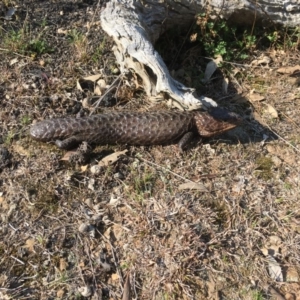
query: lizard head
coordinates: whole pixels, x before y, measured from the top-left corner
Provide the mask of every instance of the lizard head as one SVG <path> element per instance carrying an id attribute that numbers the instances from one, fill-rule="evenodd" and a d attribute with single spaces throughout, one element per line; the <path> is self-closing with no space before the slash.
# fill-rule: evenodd
<path id="1" fill-rule="evenodd" d="M 208 112 L 196 114 L 195 117 L 196 126 L 199 134 L 203 137 L 208 137 L 220 134 L 234 128 L 243 121 L 242 120 L 241 117 L 237 114 L 218 107 L 214 107 Z"/>

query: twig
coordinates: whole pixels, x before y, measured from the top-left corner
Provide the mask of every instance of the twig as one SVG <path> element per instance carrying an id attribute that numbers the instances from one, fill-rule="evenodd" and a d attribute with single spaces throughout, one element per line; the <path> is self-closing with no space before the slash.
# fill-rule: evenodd
<path id="1" fill-rule="evenodd" d="M 23 265 L 25 265 L 25 263 L 19 259 L 15 257 L 13 255 L 9 256 Z"/>
<path id="2" fill-rule="evenodd" d="M 274 134 L 280 139 L 283 141 L 297 152 L 300 153 L 300 149 L 299 149 L 291 144 L 291 143 L 286 140 L 274 131 L 272 130 L 270 126 L 266 124 L 266 127 Z"/>
<path id="3" fill-rule="evenodd" d="M 94 111 L 97 108 L 105 96 L 114 89 L 116 84 L 120 79 L 123 74 L 120 74 L 113 82 L 103 95 L 100 98 L 100 99 L 95 102 L 94 107 Z M 91 111 L 90 116 L 92 113 Z"/>
<path id="4" fill-rule="evenodd" d="M 147 160 L 141 157 L 139 157 L 135 156 L 139 159 L 143 161 L 148 164 L 152 165 L 163 170 L 172 174 L 177 177 L 189 182 L 197 184 L 197 182 L 193 181 L 178 174 L 174 172 L 169 169 L 157 164 Z"/>

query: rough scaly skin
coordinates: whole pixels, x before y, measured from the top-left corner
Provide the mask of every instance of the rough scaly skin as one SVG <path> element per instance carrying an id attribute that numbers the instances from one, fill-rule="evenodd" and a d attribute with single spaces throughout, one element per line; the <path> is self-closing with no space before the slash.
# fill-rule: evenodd
<path id="1" fill-rule="evenodd" d="M 40 141 L 56 141 L 56 145 L 61 148 L 66 149 L 73 147 L 84 141 L 95 144 L 119 144 L 142 145 L 168 144 L 173 143 L 181 139 L 179 143 L 181 149 L 193 134 L 190 133 L 197 133 L 203 137 L 209 137 L 226 131 L 236 127 L 240 120 L 239 116 L 235 114 L 219 108 L 214 108 L 210 113 L 199 111 L 187 111 L 183 112 L 177 111 L 141 112 L 117 112 L 97 115 L 81 118 L 65 118 L 45 120 L 36 124 L 31 127 L 30 133 L 33 138 Z"/>

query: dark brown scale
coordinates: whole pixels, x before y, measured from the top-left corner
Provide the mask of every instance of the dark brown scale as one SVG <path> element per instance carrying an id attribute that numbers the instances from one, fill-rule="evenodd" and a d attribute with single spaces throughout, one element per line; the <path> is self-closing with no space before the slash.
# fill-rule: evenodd
<path id="1" fill-rule="evenodd" d="M 174 142 L 184 137 L 187 133 L 196 132 L 201 136 L 208 137 L 226 131 L 235 127 L 241 121 L 237 115 L 218 108 L 209 112 L 191 111 L 186 112 L 172 111 L 148 112 L 144 113 L 136 112 L 120 112 L 96 115 L 83 118 L 70 118 L 52 119 L 40 122 L 32 126 L 30 132 L 31 136 L 36 139 L 42 141 L 55 141 L 60 148 L 70 148 L 84 141 L 95 144 L 119 144 L 142 145 L 169 144 Z"/>

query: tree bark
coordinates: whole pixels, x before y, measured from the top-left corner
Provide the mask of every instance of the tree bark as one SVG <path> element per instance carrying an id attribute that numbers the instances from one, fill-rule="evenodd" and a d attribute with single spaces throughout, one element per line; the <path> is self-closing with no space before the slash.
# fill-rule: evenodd
<path id="1" fill-rule="evenodd" d="M 217 105 L 212 99 L 202 96 L 198 98 L 193 95 L 194 90 L 185 86 L 173 79 L 161 57 L 155 50 L 153 45 L 162 33 L 176 24 L 189 25 L 194 19 L 196 14 L 205 13 L 212 17 L 220 17 L 233 20 L 234 22 L 251 24 L 261 23 L 265 25 L 272 23 L 280 23 L 289 26 L 296 26 L 300 24 L 300 0 L 177 0 L 111 0 L 101 14 L 101 23 L 103 28 L 114 40 L 116 45 L 113 49 L 122 72 L 132 69 L 142 78 L 146 94 L 154 98 L 161 93 L 168 94 L 170 98 L 176 101 L 182 107 L 186 109 L 208 108 Z"/>

